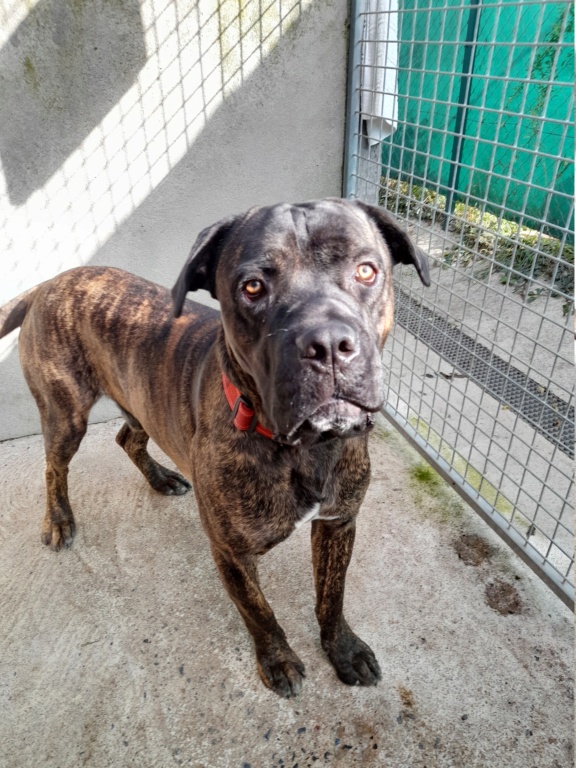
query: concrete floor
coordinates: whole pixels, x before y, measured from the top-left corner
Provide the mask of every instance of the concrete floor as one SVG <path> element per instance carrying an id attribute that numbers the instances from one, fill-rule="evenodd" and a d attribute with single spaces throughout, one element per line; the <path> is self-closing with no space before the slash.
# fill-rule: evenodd
<path id="1" fill-rule="evenodd" d="M 355 554 L 349 573 L 346 603 L 349 622 L 373 647 L 381 663 L 384 678 L 375 689 L 348 688 L 339 682 L 318 643 L 307 529 L 300 530 L 261 561 L 263 588 L 308 672 L 303 692 L 296 700 L 281 700 L 264 688 L 257 675 L 250 641 L 238 614 L 220 584 L 191 496 L 166 498 L 155 494 L 113 441 L 120 421 L 92 425 L 70 472 L 70 492 L 79 530 L 72 549 L 55 555 L 39 543 L 44 501 L 42 440 L 37 436 L 0 443 L 0 767 L 5 768 L 148 767 L 179 765 L 210 768 L 254 768 L 333 765 L 426 768 L 448 767 L 565 768 L 573 766 L 573 614 L 434 476 L 402 440 L 383 425 L 372 439 L 373 481 L 360 518 Z"/>

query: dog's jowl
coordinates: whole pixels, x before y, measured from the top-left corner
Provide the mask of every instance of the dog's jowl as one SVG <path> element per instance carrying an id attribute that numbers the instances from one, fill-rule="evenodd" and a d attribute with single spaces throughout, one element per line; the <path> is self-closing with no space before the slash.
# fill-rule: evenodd
<path id="1" fill-rule="evenodd" d="M 352 551 L 357 515 L 369 481 L 368 435 L 383 400 L 383 374 L 380 353 L 393 319 L 392 267 L 397 263 L 412 264 L 425 284 L 429 284 L 427 260 L 386 212 L 362 203 L 331 199 L 298 205 L 279 204 L 223 220 L 201 232 L 172 292 L 117 269 L 89 267 L 70 270 L 14 299 L 0 311 L 0 337 L 21 325 L 20 355 L 23 371 L 40 413 L 46 451 L 47 506 L 41 540 L 55 550 L 71 545 L 76 527 L 67 492 L 67 468 L 85 433 L 90 408 L 102 394 L 116 401 L 127 418 L 116 439 L 155 490 L 165 494 L 184 494 L 193 482 L 199 511 L 223 583 L 252 636 L 260 676 L 265 684 L 286 698 L 299 692 L 305 671 L 258 585 L 257 557 L 288 537 L 293 530 L 310 520 L 318 618 L 322 645 L 342 682 L 374 685 L 381 674 L 372 650 L 352 632 L 343 615 L 345 577 Z M 220 301 L 221 314 L 184 298 L 187 293 L 205 287 Z M 175 462 L 181 475 L 158 464 L 146 451 L 149 437 Z"/>

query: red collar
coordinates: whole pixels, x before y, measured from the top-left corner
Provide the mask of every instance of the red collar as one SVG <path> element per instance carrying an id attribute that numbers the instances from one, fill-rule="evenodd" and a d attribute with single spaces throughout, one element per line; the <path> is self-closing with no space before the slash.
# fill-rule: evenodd
<path id="1" fill-rule="evenodd" d="M 222 374 L 222 379 L 225 396 L 233 413 L 235 427 L 242 431 L 256 432 L 268 438 L 273 438 L 273 433 L 261 425 L 257 420 L 255 412 L 250 402 L 230 381 L 225 374 Z"/>

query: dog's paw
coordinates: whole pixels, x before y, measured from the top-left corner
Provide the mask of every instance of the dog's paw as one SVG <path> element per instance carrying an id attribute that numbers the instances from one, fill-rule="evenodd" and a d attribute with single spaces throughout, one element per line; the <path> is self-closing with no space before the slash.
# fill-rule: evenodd
<path id="1" fill-rule="evenodd" d="M 161 466 L 162 465 L 156 465 L 153 475 L 148 479 L 153 489 L 165 495 L 182 495 L 188 492 L 192 485 L 182 476 L 178 473 Z"/>
<path id="2" fill-rule="evenodd" d="M 381 670 L 373 652 L 370 647 L 352 632 L 350 631 L 341 634 L 335 643 L 327 650 L 328 656 L 335 669 L 337 674 L 341 681 L 349 685 L 376 685 L 381 677 Z"/>
<path id="3" fill-rule="evenodd" d="M 289 648 L 280 651 L 264 652 L 258 653 L 257 659 L 259 673 L 265 685 L 280 696 L 286 698 L 290 698 L 299 694 L 302 687 L 302 682 L 305 675 L 305 669 L 304 665 L 297 655 Z"/>
<path id="4" fill-rule="evenodd" d="M 75 525 L 74 520 L 68 520 L 61 522 L 54 522 L 49 519 L 45 519 L 42 528 L 41 539 L 44 544 L 48 546 L 54 551 L 59 551 L 63 548 L 69 548 L 72 544 L 75 533 Z"/>

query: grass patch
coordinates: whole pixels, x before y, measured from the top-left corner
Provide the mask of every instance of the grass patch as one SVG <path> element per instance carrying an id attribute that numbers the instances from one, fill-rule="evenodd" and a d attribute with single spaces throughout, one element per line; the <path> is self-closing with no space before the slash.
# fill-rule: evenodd
<path id="1" fill-rule="evenodd" d="M 442 523 L 446 523 L 461 518 L 463 513 L 463 506 L 460 500 L 439 475 L 428 463 L 421 461 L 409 467 L 408 472 L 414 493 L 414 503 L 429 517 L 433 518 Z"/>
<path id="2" fill-rule="evenodd" d="M 411 425 L 444 460 L 491 506 L 507 520 L 511 520 L 514 513 L 514 505 L 491 483 L 467 461 L 464 457 L 459 454 L 420 418 L 411 415 L 408 420 Z M 426 464 L 422 464 L 423 470 L 418 470 L 423 478 L 422 482 L 426 482 L 426 468 L 435 475 L 436 482 L 442 483 L 440 476 Z M 524 521 L 517 513 L 514 517 L 514 521 L 517 527 L 522 525 Z M 529 521 L 526 521 L 526 529 L 529 525 Z M 432 481 L 432 488 L 437 487 Z"/>
<path id="3" fill-rule="evenodd" d="M 402 452 L 406 457 L 407 471 L 414 496 L 414 502 L 426 516 L 442 523 L 458 521 L 464 513 L 464 501 L 433 467 L 419 456 L 406 442 L 399 432 L 393 429 L 391 433 L 384 427 L 380 432 L 381 420 L 374 431 L 376 435 L 389 441 L 395 451 Z M 482 498 L 508 521 L 512 521 L 516 529 L 525 533 L 530 529 L 531 521 L 524 517 L 503 494 L 445 441 L 421 418 L 411 414 L 407 421 L 445 461 L 474 488 Z"/>
<path id="4" fill-rule="evenodd" d="M 410 468 L 409 473 L 412 479 L 425 486 L 430 493 L 437 494 L 442 485 L 442 482 L 437 472 L 436 472 L 426 463 L 421 462 Z"/>
<path id="5" fill-rule="evenodd" d="M 562 307 L 564 316 L 574 311 L 574 246 L 566 243 L 563 248 L 560 240 L 512 221 L 458 201 L 454 208 L 454 213 L 450 223 L 450 232 L 458 234 L 464 249 L 456 244 L 442 256 L 446 267 L 456 262 L 463 266 L 475 262 L 475 256 L 480 255 L 490 262 L 475 273 L 478 278 L 485 279 L 492 270 L 500 273 L 500 281 L 504 284 L 510 284 L 530 302 L 547 290 L 555 297 L 563 296 L 564 300 Z M 412 218 L 427 222 L 443 222 L 446 205 L 446 196 L 423 186 L 411 185 L 407 182 L 396 180 L 387 180 L 382 176 L 379 202 L 383 206 L 405 218 Z M 530 291 L 534 280 L 548 283 L 548 287 L 540 286 Z"/>

